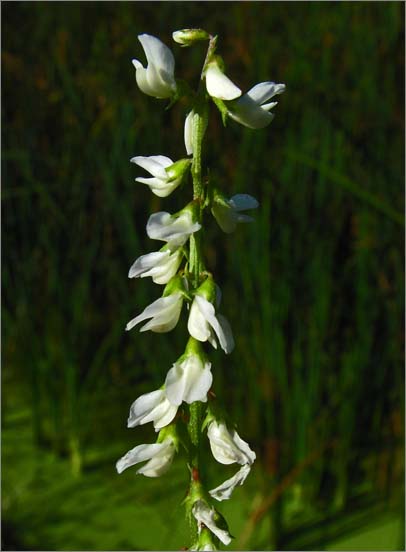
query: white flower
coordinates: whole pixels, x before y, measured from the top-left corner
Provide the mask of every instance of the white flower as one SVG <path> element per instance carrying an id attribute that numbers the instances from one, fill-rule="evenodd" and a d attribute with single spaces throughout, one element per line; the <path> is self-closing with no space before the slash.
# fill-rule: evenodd
<path id="1" fill-rule="evenodd" d="M 207 402 L 207 395 L 212 383 L 211 364 L 208 362 L 203 362 L 199 356 L 195 354 L 185 354 L 178 360 L 168 372 L 165 383 L 165 392 L 168 399 L 171 404 L 178 406 L 184 401 L 190 404 L 196 401 Z"/>
<path id="2" fill-rule="evenodd" d="M 195 114 L 193 110 L 188 113 L 186 117 L 184 127 L 184 139 L 187 155 L 192 155 L 194 150 L 193 143 L 193 121 Z"/>
<path id="3" fill-rule="evenodd" d="M 147 254 L 140 256 L 132 265 L 129 272 L 129 278 L 143 277 L 147 277 L 151 276 L 155 284 L 166 284 L 176 274 L 183 257 L 183 253 L 180 249 L 176 249 L 172 253 L 170 249 L 165 249 L 160 251 Z"/>
<path id="4" fill-rule="evenodd" d="M 188 330 L 190 335 L 199 341 L 203 342 L 208 340 L 212 344 L 214 348 L 217 348 L 217 343 L 214 334 L 218 337 L 221 348 L 228 354 L 234 349 L 234 340 L 230 326 L 226 318 L 220 314 L 216 315 L 214 306 L 202 295 L 196 292 L 190 311 L 188 322 Z"/>
<path id="5" fill-rule="evenodd" d="M 168 470 L 172 462 L 175 452 L 175 446 L 171 437 L 167 437 L 162 443 L 146 444 L 139 445 L 127 452 L 116 464 L 116 469 L 119 474 L 129 467 L 144 461 L 148 460 L 150 461 L 137 471 L 138 474 L 142 474 L 148 477 L 158 477 Z"/>
<path id="6" fill-rule="evenodd" d="M 125 328 L 127 332 L 140 322 L 150 318 L 150 321 L 140 328 L 140 332 L 150 330 L 157 333 L 163 333 L 171 331 L 175 327 L 178 322 L 183 302 L 183 295 L 181 291 L 178 291 L 167 296 L 161 297 L 148 306 L 142 313 L 130 321 Z"/>
<path id="7" fill-rule="evenodd" d="M 210 441 L 210 445 L 213 455 L 218 462 L 224 464 L 228 464 L 237 463 L 242 465 L 247 464 L 251 464 L 255 461 L 256 455 L 249 447 L 247 443 L 241 439 L 235 430 L 229 431 L 225 423 L 223 422 L 212 421 L 209 425 L 208 430 L 208 436 Z"/>
<path id="8" fill-rule="evenodd" d="M 140 156 L 133 157 L 130 161 L 147 170 L 152 176 L 152 178 L 137 177 L 135 181 L 148 185 L 153 193 L 160 197 L 166 197 L 172 193 L 181 183 L 186 170 L 190 164 L 190 159 L 183 159 L 175 163 L 169 158 L 165 156 L 158 155 L 146 157 Z"/>
<path id="9" fill-rule="evenodd" d="M 222 501 L 230 498 L 235 487 L 243 484 L 249 473 L 252 465 L 256 458 L 256 454 L 250 448 L 248 444 L 239 437 L 238 433 L 234 429 L 231 433 L 227 428 L 224 422 L 212 421 L 209 425 L 208 430 L 208 434 L 210 445 L 213 455 L 218 462 L 226 465 L 236 463 L 243 465 L 235 475 L 210 491 L 210 495 L 217 500 Z"/>
<path id="10" fill-rule="evenodd" d="M 237 223 L 241 223 L 250 222 L 254 220 L 252 217 L 240 213 L 240 211 L 257 208 L 259 204 L 255 198 L 247 194 L 236 194 L 228 200 L 220 196 L 215 197 L 212 208 L 212 213 L 222 230 L 227 233 L 231 233 L 236 229 Z"/>
<path id="11" fill-rule="evenodd" d="M 270 99 L 276 95 L 284 92 L 286 88 L 284 84 L 276 84 L 272 82 L 264 82 L 256 85 L 236 101 L 226 105 L 227 106 L 230 117 L 239 123 L 247 127 L 254 129 L 259 129 L 268 125 L 272 120 L 274 116 L 270 111 L 278 102 L 265 103 Z"/>
<path id="12" fill-rule="evenodd" d="M 172 53 L 169 48 L 156 37 L 147 34 L 143 34 L 138 36 L 145 53 L 147 60 L 147 68 L 145 69 L 139 61 L 135 59 L 131 60 L 135 67 L 137 84 L 143 93 L 158 98 L 168 98 L 174 95 L 176 88 L 176 84 L 174 76 L 174 71 L 175 61 Z"/>
<path id="13" fill-rule="evenodd" d="M 208 92 L 210 96 L 223 100 L 233 100 L 241 96 L 241 91 L 220 69 L 216 62 L 211 62 L 208 66 L 205 75 L 207 92 Z"/>
<path id="14" fill-rule="evenodd" d="M 203 500 L 197 500 L 194 504 L 192 510 L 193 515 L 198 522 L 198 532 L 201 533 L 201 524 L 204 524 L 223 544 L 227 545 L 231 542 L 231 538 L 229 534 L 226 530 L 219 528 L 216 524 L 215 518 L 216 512 L 214 508 L 210 508 Z"/>
<path id="15" fill-rule="evenodd" d="M 173 419 L 177 412 L 177 406 L 170 403 L 166 397 L 164 390 L 161 389 L 145 394 L 136 399 L 131 406 L 128 420 L 127 427 L 132 428 L 146 423 L 153 422 L 155 430 L 158 430 L 168 425 Z"/>
<path id="16" fill-rule="evenodd" d="M 240 469 L 234 476 L 227 480 L 217 487 L 209 491 L 210 495 L 217 500 L 220 501 L 226 500 L 230 498 L 235 487 L 243 484 L 249 473 L 250 473 L 251 467 L 249 464 L 244 464 Z"/>
<path id="17" fill-rule="evenodd" d="M 150 238 L 167 242 L 170 248 L 178 247 L 184 244 L 194 232 L 200 230 L 201 226 L 198 222 L 193 222 L 190 210 L 182 210 L 180 214 L 176 216 L 165 212 L 160 212 L 152 214 L 149 219 L 146 228 L 147 234 Z"/>

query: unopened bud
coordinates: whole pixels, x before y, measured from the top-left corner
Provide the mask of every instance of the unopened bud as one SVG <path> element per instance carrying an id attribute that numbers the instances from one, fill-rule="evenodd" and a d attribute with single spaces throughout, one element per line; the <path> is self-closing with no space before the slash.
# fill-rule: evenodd
<path id="1" fill-rule="evenodd" d="M 188 47 L 192 45 L 196 42 L 210 39 L 210 35 L 202 29 L 184 29 L 177 31 L 173 32 L 172 36 L 174 41 L 180 44 L 185 47 Z"/>

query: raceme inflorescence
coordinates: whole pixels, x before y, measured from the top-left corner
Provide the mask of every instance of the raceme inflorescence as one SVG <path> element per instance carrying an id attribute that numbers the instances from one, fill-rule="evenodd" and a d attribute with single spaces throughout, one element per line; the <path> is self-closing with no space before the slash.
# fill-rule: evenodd
<path id="1" fill-rule="evenodd" d="M 197 91 L 193 90 L 185 81 L 175 78 L 175 61 L 171 50 L 156 37 L 146 34 L 138 36 L 147 58 L 146 69 L 139 60 L 133 60 L 138 86 L 142 92 L 155 98 L 170 100 L 169 108 L 179 100 L 186 105 L 184 132 L 186 157 L 175 161 L 164 155 L 136 156 L 130 160 L 150 175 L 136 178 L 137 182 L 147 185 L 155 195 L 165 198 L 192 179 L 193 196 L 187 205 L 174 214 L 163 211 L 152 214 L 147 222 L 146 231 L 149 238 L 165 243 L 159 250 L 140 256 L 130 268 L 129 278 L 151 277 L 154 283 L 164 286 L 162 295 L 128 323 L 126 331 L 142 323 L 140 331 L 167 333 L 176 326 L 183 310 L 188 312 L 187 328 L 189 336 L 184 352 L 173 364 L 160 388 L 138 397 L 131 406 L 128 421 L 129 428 L 152 422 L 157 435 L 155 443 L 138 445 L 122 457 L 116 464 L 118 473 L 143 461 L 137 473 L 149 477 L 158 477 L 168 470 L 175 455 L 182 449 L 186 450 L 190 482 L 185 502 L 187 518 L 191 529 L 190 550 L 217 550 L 221 543 L 228 545 L 232 539 L 225 520 L 215 507 L 216 501 L 228 500 L 236 487 L 243 484 L 249 473 L 256 456 L 247 443 L 240 437 L 211 390 L 213 381 L 212 366 L 203 344 L 207 342 L 216 349 L 219 345 L 227 355 L 234 349 L 233 333 L 226 318 L 220 312 L 221 292 L 213 276 L 206 267 L 203 255 L 203 232 L 206 214 L 211 212 L 222 231 L 232 233 L 239 224 L 254 220 L 244 212 L 258 207 L 258 200 L 247 194 L 237 194 L 228 199 L 202 170 L 202 146 L 207 126 L 210 101 L 216 104 L 225 126 L 229 118 L 249 128 L 261 129 L 273 120 L 272 108 L 278 103 L 270 100 L 285 90 L 285 85 L 272 82 L 261 82 L 244 94 L 224 73 L 224 62 L 216 52 L 217 38 L 200 29 L 186 29 L 172 33 L 174 41 L 186 48 L 204 40 L 209 43 Z M 213 489 L 206 488 L 200 451 L 207 442 L 214 459 L 222 465 L 237 464 L 241 467 L 234 475 Z"/>

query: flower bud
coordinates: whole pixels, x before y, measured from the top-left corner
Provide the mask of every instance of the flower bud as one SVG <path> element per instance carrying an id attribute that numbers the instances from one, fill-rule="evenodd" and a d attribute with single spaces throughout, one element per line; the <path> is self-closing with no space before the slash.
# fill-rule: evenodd
<path id="1" fill-rule="evenodd" d="M 174 41 L 178 43 L 182 46 L 187 47 L 192 46 L 196 42 L 204 40 L 209 40 L 211 35 L 202 29 L 183 29 L 178 31 L 173 32 L 172 36 Z"/>

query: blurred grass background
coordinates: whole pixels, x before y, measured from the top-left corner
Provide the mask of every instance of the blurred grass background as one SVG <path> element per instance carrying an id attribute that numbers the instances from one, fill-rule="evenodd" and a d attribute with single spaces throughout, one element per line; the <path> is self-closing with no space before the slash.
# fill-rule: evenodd
<path id="1" fill-rule="evenodd" d="M 128 281 L 127 270 L 136 257 L 157 248 L 144 234 L 149 213 L 160 210 L 175 211 L 185 203 L 185 190 L 161 201 L 133 179 L 141 173 L 128 162 L 133 155 L 165 154 L 176 160 L 185 155 L 183 141 L 184 105 L 165 111 L 165 103 L 143 95 L 136 86 L 131 58 L 145 59 L 136 35 L 146 32 L 161 38 L 176 54 L 176 76 L 196 82 L 204 56 L 204 46 L 188 50 L 171 43 L 171 31 L 186 27 L 199 26 L 219 35 L 219 52 L 225 59 L 229 76 L 244 90 L 267 79 L 287 83 L 270 128 L 253 132 L 231 122 L 225 130 L 213 108 L 205 156 L 211 175 L 228 195 L 249 192 L 261 201 L 255 223 L 225 237 L 211 220 L 206 255 L 223 293 L 223 311 L 230 320 L 236 339 L 236 351 L 229 357 L 213 353 L 215 391 L 238 423 L 239 432 L 257 452 L 258 460 L 245 487 L 237 489 L 232 500 L 219 505 L 236 537 L 229 549 L 264 550 L 401 550 L 404 546 L 404 435 L 403 304 L 404 5 L 399 2 L 312 3 L 246 2 L 2 2 L 3 149 L 2 158 L 3 259 L 2 546 L 4 550 L 139 550 L 178 549 L 188 543 L 181 504 L 189 477 L 182 457 L 162 480 L 146 480 L 131 470 L 118 477 L 113 466 L 117 458 L 136 444 L 154 441 L 153 428 L 125 429 L 129 405 L 139 395 L 160 386 L 171 364 L 182 352 L 186 336 L 185 319 L 171 335 L 124 333 L 125 323 L 159 295 L 160 290 L 148 280 Z M 233 472 L 210 461 L 208 477 L 213 487 Z"/>

